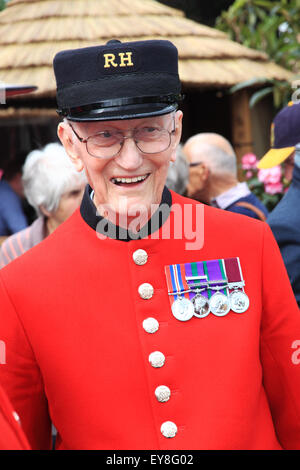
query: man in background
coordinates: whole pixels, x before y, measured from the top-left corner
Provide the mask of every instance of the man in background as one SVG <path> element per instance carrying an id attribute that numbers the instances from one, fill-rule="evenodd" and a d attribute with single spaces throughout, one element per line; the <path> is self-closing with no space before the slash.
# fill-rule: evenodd
<path id="1" fill-rule="evenodd" d="M 267 222 L 270 226 L 280 249 L 290 280 L 298 304 L 300 307 L 300 271 L 299 267 L 300 255 L 300 214 L 299 210 L 300 190 L 300 104 L 291 102 L 287 106 L 282 109 L 275 117 L 271 126 L 271 148 L 258 163 L 258 168 L 265 169 L 269 168 L 282 164 L 285 179 L 292 183 L 285 195 L 273 210 L 267 219 Z"/>
<path id="2" fill-rule="evenodd" d="M 239 182 L 237 176 L 237 161 L 235 152 L 228 140 L 216 133 L 200 133 L 191 137 L 185 144 L 183 149 L 190 165 L 190 174 L 189 183 L 187 189 L 187 196 L 209 205 L 213 205 L 225 210 L 246 215 L 261 220 L 265 220 L 268 213 L 267 209 L 249 189 L 246 182 Z"/>

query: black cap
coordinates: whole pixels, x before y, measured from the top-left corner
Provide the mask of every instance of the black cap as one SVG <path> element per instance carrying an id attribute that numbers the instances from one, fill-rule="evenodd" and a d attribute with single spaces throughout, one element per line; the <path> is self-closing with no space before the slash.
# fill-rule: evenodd
<path id="1" fill-rule="evenodd" d="M 166 114 L 177 109 L 177 103 L 183 98 L 180 94 L 181 86 L 178 74 L 178 52 L 176 48 L 169 40 L 151 40 L 121 43 L 117 40 L 111 40 L 105 45 L 62 51 L 57 54 L 54 59 L 54 69 L 57 85 L 57 95 L 58 113 L 73 121 L 109 120 L 138 118 Z"/>

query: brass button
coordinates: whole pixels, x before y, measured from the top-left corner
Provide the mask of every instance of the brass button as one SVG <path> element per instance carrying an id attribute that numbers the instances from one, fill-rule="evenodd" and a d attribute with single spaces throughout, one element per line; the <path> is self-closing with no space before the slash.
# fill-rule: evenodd
<path id="1" fill-rule="evenodd" d="M 158 386 L 155 390 L 155 395 L 158 401 L 161 403 L 167 402 L 170 398 L 171 394 L 171 392 L 170 388 L 164 385 L 160 385 L 162 386 Z"/>
<path id="2" fill-rule="evenodd" d="M 159 368 L 163 366 L 165 362 L 165 357 L 163 353 L 159 351 L 153 351 L 149 356 L 149 361 L 152 367 L 157 368 Z"/>
<path id="3" fill-rule="evenodd" d="M 143 321 L 143 327 L 146 332 L 152 334 L 159 330 L 159 324 L 157 320 L 155 318 L 149 317 Z"/>
<path id="4" fill-rule="evenodd" d="M 154 293 L 154 289 L 152 285 L 148 283 L 143 283 L 138 287 L 138 291 L 141 298 L 146 300 L 152 298 L 152 297 Z"/>
<path id="5" fill-rule="evenodd" d="M 176 436 L 177 432 L 177 427 L 175 423 L 170 421 L 167 421 L 162 424 L 160 429 L 163 436 L 167 438 L 172 438 Z"/>
<path id="6" fill-rule="evenodd" d="M 135 251 L 132 256 L 133 258 L 134 263 L 137 265 L 142 265 L 146 264 L 148 259 L 148 255 L 146 251 L 142 249 L 139 249 Z"/>

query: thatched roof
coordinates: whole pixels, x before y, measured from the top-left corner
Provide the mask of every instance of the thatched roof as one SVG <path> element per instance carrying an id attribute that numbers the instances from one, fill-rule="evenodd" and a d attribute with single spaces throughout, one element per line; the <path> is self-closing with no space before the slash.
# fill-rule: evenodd
<path id="1" fill-rule="evenodd" d="M 220 88 L 228 87 L 245 80 L 255 77 L 275 78 L 279 80 L 288 79 L 291 73 L 269 61 L 264 53 L 244 47 L 232 41 L 223 33 L 185 18 L 181 11 L 163 5 L 153 0 L 11 0 L 0 14 L 0 80 L 9 83 L 35 84 L 39 89 L 31 97 L 53 97 L 55 93 L 55 83 L 52 65 L 53 56 L 60 50 L 94 45 L 103 43 L 110 39 L 117 38 L 123 41 L 151 38 L 161 38 L 170 39 L 179 49 L 179 74 L 184 85 L 201 87 Z"/>

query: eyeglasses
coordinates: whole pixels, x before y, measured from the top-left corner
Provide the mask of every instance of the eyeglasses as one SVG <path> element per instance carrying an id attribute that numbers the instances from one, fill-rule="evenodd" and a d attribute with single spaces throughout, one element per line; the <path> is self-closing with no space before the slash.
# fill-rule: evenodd
<path id="1" fill-rule="evenodd" d="M 152 126 L 143 127 L 127 130 L 131 135 L 125 136 L 120 130 L 105 130 L 88 137 L 84 139 L 78 135 L 73 126 L 69 123 L 72 130 L 81 143 L 85 143 L 87 152 L 92 156 L 98 158 L 111 158 L 117 155 L 122 149 L 125 139 L 132 138 L 139 151 L 145 154 L 155 154 L 163 152 L 168 149 L 171 143 L 171 138 L 175 131 L 175 118 L 173 115 L 173 130 L 171 131 L 160 127 Z"/>

